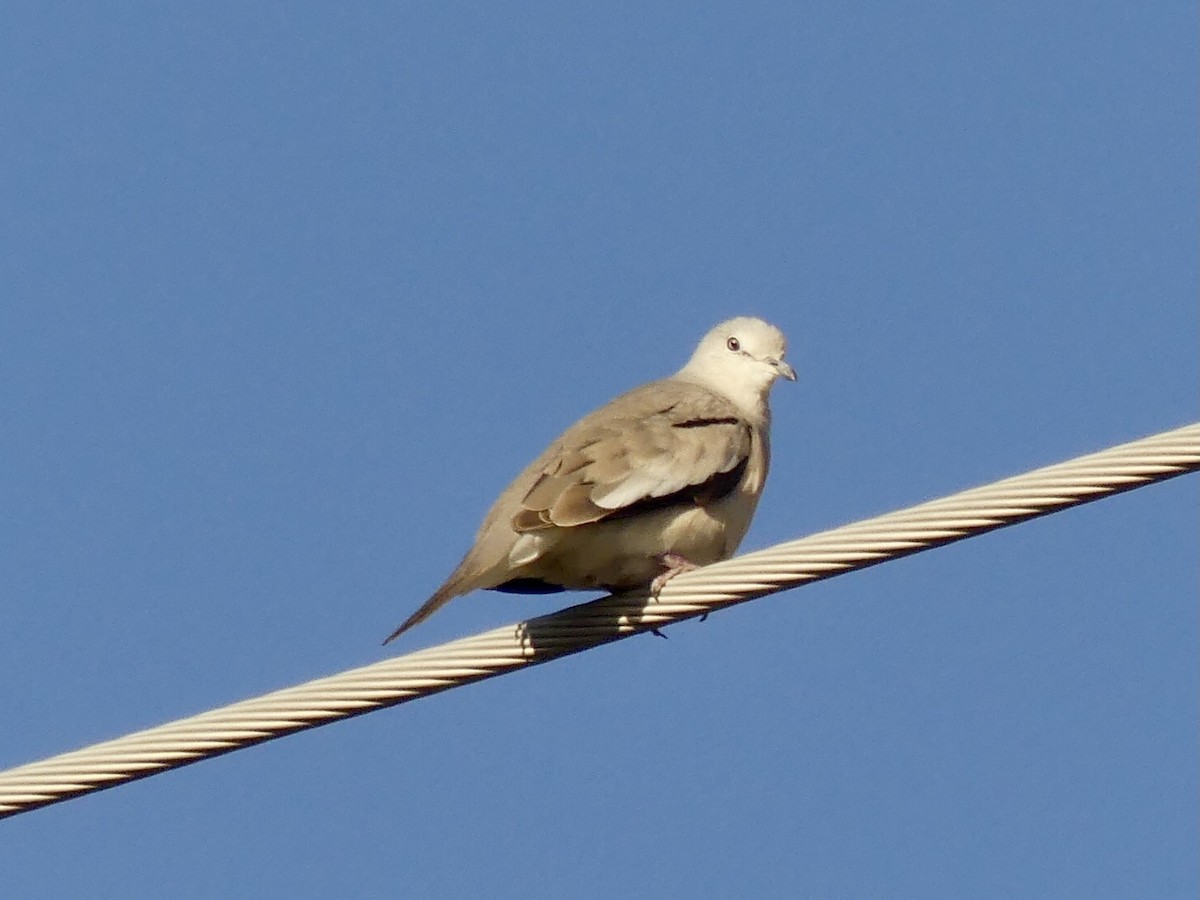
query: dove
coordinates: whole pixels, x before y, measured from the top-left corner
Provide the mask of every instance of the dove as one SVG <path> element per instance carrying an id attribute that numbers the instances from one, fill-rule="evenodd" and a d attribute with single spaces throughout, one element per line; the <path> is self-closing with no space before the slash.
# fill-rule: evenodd
<path id="1" fill-rule="evenodd" d="M 787 341 L 777 328 L 757 318 L 739 316 L 717 325 L 703 337 L 686 365 L 673 376 L 630 390 L 576 422 L 516 477 L 486 514 L 472 547 L 440 588 L 385 640 L 385 644 L 422 622 L 450 600 L 478 589 L 530 594 L 577 590 L 625 591 L 647 587 L 655 596 L 675 574 L 731 557 L 747 532 L 767 476 L 770 457 L 768 392 L 779 377 L 795 381 L 796 372 L 784 359 Z"/>

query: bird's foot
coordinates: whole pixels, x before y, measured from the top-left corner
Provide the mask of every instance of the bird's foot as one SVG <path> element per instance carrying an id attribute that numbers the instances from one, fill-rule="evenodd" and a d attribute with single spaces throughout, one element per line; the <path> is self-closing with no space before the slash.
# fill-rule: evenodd
<path id="1" fill-rule="evenodd" d="M 663 572 L 653 579 L 650 585 L 651 596 L 657 599 L 662 589 L 669 581 L 679 574 L 699 568 L 699 566 L 681 555 L 673 552 L 667 552 L 659 555 L 658 560 L 665 568 Z"/>

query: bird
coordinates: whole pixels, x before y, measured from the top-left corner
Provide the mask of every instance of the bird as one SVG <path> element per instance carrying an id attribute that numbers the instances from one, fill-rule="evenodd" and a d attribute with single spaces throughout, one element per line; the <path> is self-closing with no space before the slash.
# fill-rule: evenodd
<path id="1" fill-rule="evenodd" d="M 747 531 L 767 477 L 770 459 L 770 389 L 779 378 L 796 381 L 796 372 L 785 360 L 786 340 L 780 329 L 755 317 L 736 317 L 720 323 L 703 336 L 687 363 L 673 375 L 628 391 L 573 424 L 515 478 L 486 514 L 471 548 L 439 589 L 384 641 L 385 645 L 427 618 L 452 599 L 481 588 L 527 595 L 569 590 L 602 590 L 614 593 L 647 587 L 654 597 L 674 575 L 732 556 Z"/>

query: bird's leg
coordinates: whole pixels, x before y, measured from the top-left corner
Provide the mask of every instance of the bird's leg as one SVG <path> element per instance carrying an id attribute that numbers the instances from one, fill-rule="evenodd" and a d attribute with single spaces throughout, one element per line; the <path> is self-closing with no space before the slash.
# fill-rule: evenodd
<path id="1" fill-rule="evenodd" d="M 679 554 L 672 552 L 664 552 L 657 557 L 658 562 L 666 569 L 651 581 L 650 588 L 650 594 L 656 600 L 665 584 L 678 574 L 699 568 L 699 566 Z M 650 632 L 657 636 L 666 639 L 666 635 L 656 628 L 651 628 Z"/>
<path id="2" fill-rule="evenodd" d="M 658 560 L 666 569 L 652 580 L 650 587 L 650 594 L 656 599 L 665 585 L 673 578 L 679 574 L 699 568 L 699 566 L 681 555 L 673 552 L 666 552 L 658 556 Z"/>

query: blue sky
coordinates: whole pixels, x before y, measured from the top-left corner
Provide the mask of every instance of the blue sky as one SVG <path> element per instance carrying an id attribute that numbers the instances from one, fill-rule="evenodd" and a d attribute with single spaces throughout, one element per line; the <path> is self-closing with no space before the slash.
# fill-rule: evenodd
<path id="1" fill-rule="evenodd" d="M 553 609 L 564 600 L 480 593 L 456 602 L 386 651 L 378 643 L 454 566 L 495 494 L 560 429 L 623 389 L 677 369 L 703 331 L 730 314 L 760 314 L 787 332 L 800 381 L 776 388 L 773 474 L 745 547 L 757 548 L 1197 420 L 1197 8 L 1180 2 L 1056 4 L 398 4 L 10 5 L 0 43 L 0 501 L 0 768 Z M 548 665 L 0 822 L 0 872 L 12 897 L 514 896 L 1191 897 L 1198 877 L 1198 484 L 1193 476 L 790 593 Z"/>

